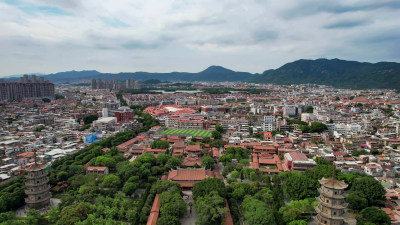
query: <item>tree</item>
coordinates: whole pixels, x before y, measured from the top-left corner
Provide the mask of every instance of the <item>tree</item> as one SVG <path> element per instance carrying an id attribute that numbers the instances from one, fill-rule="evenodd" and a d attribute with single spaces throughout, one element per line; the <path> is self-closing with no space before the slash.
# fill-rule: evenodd
<path id="1" fill-rule="evenodd" d="M 383 187 L 380 182 L 372 178 L 368 177 L 364 177 L 357 179 L 355 183 L 352 185 L 351 190 L 353 192 L 357 192 L 357 194 L 361 197 L 366 198 L 368 202 L 368 206 L 370 206 L 376 204 L 383 204 L 385 200 L 385 193 L 386 193 Z"/>
<path id="2" fill-rule="evenodd" d="M 368 155 L 369 154 L 366 150 L 362 149 L 363 150 L 353 150 L 352 152 L 352 156 L 359 157 L 357 156 L 364 155 Z"/>
<path id="3" fill-rule="evenodd" d="M 300 125 L 299 127 L 302 132 L 305 133 L 310 133 L 311 131 L 311 129 L 309 125 Z"/>
<path id="4" fill-rule="evenodd" d="M 373 149 L 369 152 L 373 155 L 380 155 L 381 154 L 379 150 L 377 149 Z"/>
<path id="5" fill-rule="evenodd" d="M 361 210 L 367 207 L 368 205 L 368 200 L 365 198 L 359 195 L 358 192 L 351 192 L 346 198 L 346 202 L 349 203 L 349 208 L 355 210 Z"/>
<path id="6" fill-rule="evenodd" d="M 181 160 L 179 158 L 175 157 L 171 157 L 167 162 L 168 167 L 173 169 L 177 169 L 175 168 L 180 167 L 181 164 Z"/>
<path id="7" fill-rule="evenodd" d="M 212 191 L 217 191 L 220 196 L 225 197 L 226 195 L 226 190 L 224 182 L 220 179 L 216 178 L 207 178 L 195 184 L 194 185 L 192 190 L 193 196 L 195 200 L 199 197 L 204 196 L 211 192 Z"/>
<path id="8" fill-rule="evenodd" d="M 48 215 L 48 221 L 52 224 L 56 224 L 56 223 L 60 217 L 60 212 L 58 208 L 52 207 L 49 212 Z"/>
<path id="9" fill-rule="evenodd" d="M 55 98 L 56 100 L 61 99 L 65 99 L 65 96 L 57 94 L 55 94 Z"/>
<path id="10" fill-rule="evenodd" d="M 171 157 L 167 154 L 160 154 L 157 156 L 157 160 L 156 160 L 158 165 L 163 166 L 164 166 Z"/>
<path id="11" fill-rule="evenodd" d="M 137 184 L 135 183 L 130 182 L 126 182 L 124 186 L 123 187 L 122 191 L 128 195 L 130 196 L 131 195 L 135 192 L 137 188 Z"/>
<path id="12" fill-rule="evenodd" d="M 109 156 L 100 156 L 98 157 L 97 157 L 95 162 L 95 166 L 106 166 L 112 168 L 114 168 L 116 165 L 116 161 L 113 157 Z"/>
<path id="13" fill-rule="evenodd" d="M 329 161 L 321 157 L 316 157 L 315 162 L 319 165 L 330 165 L 333 164 Z"/>
<path id="14" fill-rule="evenodd" d="M 223 127 L 220 125 L 216 125 L 215 128 L 215 130 L 221 133 L 223 132 Z"/>
<path id="15" fill-rule="evenodd" d="M 63 181 L 67 180 L 68 176 L 68 173 L 64 171 L 60 171 L 57 175 L 58 182 L 59 181 Z"/>
<path id="16" fill-rule="evenodd" d="M 305 111 L 307 113 L 313 113 L 313 108 L 314 110 L 313 106 L 308 106 Z"/>
<path id="17" fill-rule="evenodd" d="M 284 190 L 288 198 L 292 200 L 298 200 L 308 198 L 317 197 L 318 193 L 316 189 L 317 183 L 316 184 L 317 181 L 297 172 L 292 172 L 289 176 L 285 181 L 284 185 Z"/>
<path id="18" fill-rule="evenodd" d="M 104 177 L 106 178 L 103 179 L 102 186 L 105 187 L 112 188 L 116 188 L 120 187 L 121 183 L 121 181 L 119 177 L 113 174 L 110 174 Z"/>
<path id="19" fill-rule="evenodd" d="M 218 162 L 220 162 L 225 166 L 229 163 L 233 162 L 232 161 L 232 155 L 230 154 L 225 154 L 221 156 L 218 160 Z"/>
<path id="20" fill-rule="evenodd" d="M 246 196 L 243 202 L 242 207 L 242 208 L 244 212 L 244 218 L 249 224 L 256 225 L 266 225 L 264 224 L 275 225 L 275 221 L 271 208 L 270 208 L 263 202 L 250 196 Z"/>
<path id="21" fill-rule="evenodd" d="M 219 195 L 217 191 L 211 191 L 210 193 L 202 197 L 202 196 L 198 197 L 195 202 L 195 207 L 196 211 L 198 214 L 198 220 L 196 221 L 196 225 L 218 225 L 222 224 L 222 220 L 224 215 L 227 211 L 225 200 Z"/>
<path id="22" fill-rule="evenodd" d="M 240 177 L 240 172 L 238 171 L 233 171 L 230 175 L 231 178 L 235 178 L 236 179 Z"/>
<path id="23" fill-rule="evenodd" d="M 52 101 L 48 98 L 43 98 L 42 101 L 46 103 L 50 103 Z"/>
<path id="24" fill-rule="evenodd" d="M 254 197 L 261 201 L 265 203 L 267 203 L 267 205 L 271 205 L 273 202 L 273 197 L 272 190 L 270 188 L 266 187 L 264 188 L 263 188 L 254 195 Z"/>
<path id="25" fill-rule="evenodd" d="M 29 211 L 28 209 L 26 220 L 27 224 L 34 225 L 40 224 L 40 222 L 42 218 L 39 211 L 38 211 L 34 209 L 30 209 Z"/>
<path id="26" fill-rule="evenodd" d="M 75 223 L 86 219 L 87 215 L 91 213 L 90 204 L 88 203 L 77 203 L 79 204 L 75 204 L 67 206 L 62 209 L 60 214 L 61 216 L 57 224 L 62 225 L 70 225 L 75 224 Z"/>
<path id="27" fill-rule="evenodd" d="M 9 212 L 0 213 L 0 224 L 5 224 L 3 225 L 10 224 L 7 222 L 12 221 L 16 218 L 15 213 L 16 212 L 11 211 L 7 211 Z"/>
<path id="28" fill-rule="evenodd" d="M 271 179 L 269 175 L 267 174 L 265 174 L 264 178 L 266 185 L 267 188 L 271 189 L 272 188 Z"/>
<path id="29" fill-rule="evenodd" d="M 179 218 L 178 218 L 174 216 L 170 215 L 166 214 L 168 215 L 161 215 L 157 220 L 157 225 L 181 225 Z"/>
<path id="30" fill-rule="evenodd" d="M 160 211 L 162 215 L 172 215 L 178 217 L 186 213 L 187 209 L 187 206 L 180 193 L 176 187 L 171 191 L 164 191 L 164 192 L 160 194 L 160 202 L 161 206 Z"/>
<path id="31" fill-rule="evenodd" d="M 311 131 L 311 132 L 315 132 L 320 133 L 328 129 L 326 125 L 320 122 L 313 122 L 310 127 Z"/>
<path id="32" fill-rule="evenodd" d="M 286 223 L 289 223 L 299 218 L 302 212 L 301 211 L 301 210 L 294 207 L 282 207 L 281 209 L 280 207 L 279 213 L 283 215 L 283 218 Z"/>
<path id="33" fill-rule="evenodd" d="M 168 149 L 170 146 L 169 142 L 165 140 L 163 141 L 158 140 L 154 140 L 151 146 L 152 149 Z"/>
<path id="34" fill-rule="evenodd" d="M 201 164 L 203 168 L 204 167 L 206 168 L 204 169 L 208 169 L 210 170 L 214 168 L 214 159 L 211 157 L 207 155 L 208 156 L 204 156 Z"/>
<path id="35" fill-rule="evenodd" d="M 217 131 L 212 131 L 212 132 L 211 136 L 215 139 L 221 139 L 222 137 L 221 133 Z"/>
<path id="36" fill-rule="evenodd" d="M 241 158 L 240 163 L 247 166 L 248 164 L 249 166 L 249 160 L 247 159 L 242 159 Z"/>
<path id="37" fill-rule="evenodd" d="M 84 116 L 83 119 L 84 124 L 86 125 L 90 124 L 94 121 L 98 119 L 98 116 L 96 115 L 87 115 L 89 116 Z"/>
<path id="38" fill-rule="evenodd" d="M 138 159 L 138 163 L 139 162 L 143 164 L 148 163 L 152 165 L 155 164 L 156 160 L 155 156 L 153 155 L 155 154 L 149 153 L 144 153 L 146 154 L 142 154 Z"/>
<path id="39" fill-rule="evenodd" d="M 357 224 L 360 225 L 365 225 L 370 223 L 384 225 L 390 225 L 391 223 L 391 218 L 383 211 L 374 207 L 369 207 L 362 210 L 361 210 L 360 214 L 357 218 Z"/>

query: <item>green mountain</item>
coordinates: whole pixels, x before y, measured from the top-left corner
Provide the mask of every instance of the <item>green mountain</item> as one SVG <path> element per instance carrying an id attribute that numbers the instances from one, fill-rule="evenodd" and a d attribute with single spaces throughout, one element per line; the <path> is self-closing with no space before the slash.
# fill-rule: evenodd
<path id="1" fill-rule="evenodd" d="M 387 62 L 371 63 L 363 63 L 355 61 L 348 61 L 336 59 L 327 59 L 307 60 L 301 59 L 284 65 L 276 70 L 267 70 L 260 76 L 253 80 L 253 82 L 260 83 L 267 83 L 284 84 L 288 85 L 293 84 L 303 84 L 307 83 L 328 85 L 340 88 L 365 89 L 366 88 L 379 88 L 400 89 L 400 63 Z"/>
<path id="2" fill-rule="evenodd" d="M 187 82 L 200 81 L 220 82 L 231 81 L 249 81 L 256 78 L 261 74 L 253 74 L 246 72 L 238 72 L 230 70 L 220 66 L 211 66 L 201 72 L 195 73 L 182 72 L 160 73 L 138 72 L 105 73 L 101 73 L 95 70 L 83 71 L 71 71 L 55 73 L 53 74 L 43 75 L 45 78 L 55 83 L 63 83 L 67 82 L 74 83 L 88 82 L 93 78 L 106 80 L 113 79 L 123 80 L 131 78 L 142 81 L 152 79 L 156 79 L 162 81 L 172 81 L 176 82 L 183 81 Z M 18 81 L 18 77 L 5 79 L 11 81 Z"/>

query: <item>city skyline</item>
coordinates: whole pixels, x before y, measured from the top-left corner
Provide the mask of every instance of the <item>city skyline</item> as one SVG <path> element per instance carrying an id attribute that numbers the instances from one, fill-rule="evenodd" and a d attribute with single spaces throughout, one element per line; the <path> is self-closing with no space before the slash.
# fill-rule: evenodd
<path id="1" fill-rule="evenodd" d="M 135 2 L 121 1 L 117 3 L 82 1 L 0 1 L 0 7 L 4 13 L 0 17 L 2 60 L 0 64 L 0 77 L 28 73 L 53 73 L 62 71 L 95 69 L 102 72 L 140 71 L 157 72 L 185 71 L 197 72 L 211 65 L 220 65 L 236 71 L 246 71 L 254 73 L 260 73 L 267 69 L 274 69 L 288 62 L 299 59 L 334 58 L 371 62 L 386 61 L 400 62 L 399 44 L 400 36 L 399 3 L 395 1 L 358 1 L 334 3 L 322 3 L 315 1 L 290 2 L 285 4 L 270 1 L 238 3 L 205 1 L 189 4 L 183 1 L 177 2 L 168 1 L 164 3 L 148 1 L 139 3 Z"/>

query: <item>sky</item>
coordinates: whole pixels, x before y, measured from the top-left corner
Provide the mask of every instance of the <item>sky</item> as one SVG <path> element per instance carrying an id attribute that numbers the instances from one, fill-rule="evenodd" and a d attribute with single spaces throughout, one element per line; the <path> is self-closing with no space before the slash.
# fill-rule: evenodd
<path id="1" fill-rule="evenodd" d="M 335 1 L 307 0 L 186 0 L 12 0 L 0 0 L 0 76 L 29 73 L 52 73 L 73 70 L 97 70 L 101 72 L 133 72 L 137 71 L 160 72 L 182 71 L 189 72 L 199 72 L 212 65 L 218 65 L 237 71 L 260 73 L 268 69 L 278 68 L 286 63 L 300 59 L 334 58 L 370 62 L 389 61 L 400 62 L 400 0 L 357 0 Z"/>

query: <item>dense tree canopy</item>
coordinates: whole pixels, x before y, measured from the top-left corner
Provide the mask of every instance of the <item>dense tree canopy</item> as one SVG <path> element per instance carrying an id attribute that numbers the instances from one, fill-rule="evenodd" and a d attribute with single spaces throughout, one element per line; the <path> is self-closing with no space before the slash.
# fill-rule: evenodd
<path id="1" fill-rule="evenodd" d="M 222 137 L 221 133 L 217 131 L 212 131 L 212 132 L 211 136 L 215 139 L 221 139 Z"/>
<path id="2" fill-rule="evenodd" d="M 391 224 L 391 220 L 389 216 L 383 211 L 374 207 L 369 207 L 362 210 L 361 210 L 360 214 L 357 218 L 357 225 L 377 224 L 384 225 L 389 225 Z"/>
<path id="3" fill-rule="evenodd" d="M 380 182 L 370 177 L 363 177 L 358 179 L 357 179 L 355 183 L 351 186 L 351 191 L 361 197 L 365 198 L 368 202 L 368 206 L 375 205 L 379 205 L 384 203 L 385 197 L 385 193 L 386 193 L 383 187 L 380 183 Z"/>
<path id="4" fill-rule="evenodd" d="M 90 124 L 94 121 L 98 119 L 98 116 L 96 115 L 87 115 L 89 116 L 84 116 L 83 119 L 83 121 L 85 125 Z"/>
<path id="5" fill-rule="evenodd" d="M 203 196 L 199 196 L 196 200 L 195 205 L 195 209 L 198 214 L 198 220 L 196 221 L 196 225 L 218 225 L 222 224 L 222 221 L 226 212 L 227 212 L 226 204 L 224 198 L 221 197 L 217 191 L 211 191 L 210 193 Z"/>
<path id="6" fill-rule="evenodd" d="M 265 203 L 257 199 L 250 196 L 247 196 L 244 200 L 242 206 L 242 208 L 244 212 L 244 217 L 247 222 L 252 225 L 263 225 L 267 224 L 274 225 L 276 224 L 275 221 L 272 211 Z"/>
<path id="7" fill-rule="evenodd" d="M 295 172 L 294 172 L 290 174 L 290 175 L 285 181 L 284 186 L 284 190 L 288 198 L 294 200 L 299 200 L 318 196 L 318 193 L 316 189 L 317 184 L 317 180 L 313 179 L 310 178 L 302 174 Z"/>
<path id="8" fill-rule="evenodd" d="M 169 142 L 165 140 L 162 141 L 158 140 L 154 140 L 151 146 L 152 149 L 168 149 L 170 146 Z"/>
<path id="9" fill-rule="evenodd" d="M 223 128 L 221 125 L 215 125 L 215 130 L 221 133 L 222 133 L 224 129 Z"/>
<path id="10" fill-rule="evenodd" d="M 202 161 L 202 165 L 201 166 L 206 168 L 207 169 L 212 170 L 214 167 L 214 159 L 211 157 L 207 155 L 208 156 L 204 156 Z"/>
<path id="11" fill-rule="evenodd" d="M 207 178 L 194 185 L 192 190 L 194 199 L 196 200 L 199 197 L 204 196 L 212 191 L 217 191 L 220 196 L 225 197 L 226 195 L 226 190 L 224 182 L 220 179 L 216 178 Z"/>

